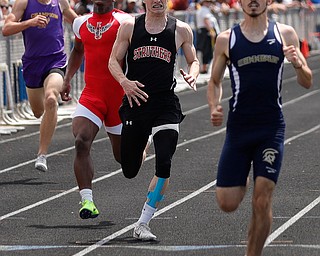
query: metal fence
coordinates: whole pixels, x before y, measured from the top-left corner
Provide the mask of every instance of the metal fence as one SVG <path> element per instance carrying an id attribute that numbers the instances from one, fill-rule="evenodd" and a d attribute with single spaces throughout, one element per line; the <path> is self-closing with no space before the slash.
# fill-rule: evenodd
<path id="1" fill-rule="evenodd" d="M 22 72 L 21 57 L 24 51 L 24 47 L 21 33 L 8 37 L 3 37 L 1 32 L 0 37 L 0 134 L 4 134 L 23 129 L 22 125 L 37 124 L 40 122 L 34 118 L 29 106 Z M 275 13 L 269 12 L 269 18 L 293 26 L 297 32 L 300 39 L 308 42 L 311 51 L 320 50 L 320 5 L 317 5 L 314 12 L 304 8 L 295 8 L 289 9 L 284 13 Z M 242 19 L 242 12 L 230 11 L 229 15 L 215 14 L 221 31 L 226 30 Z M 84 85 L 83 76 L 84 68 L 81 68 L 72 80 L 72 90 L 71 94 L 75 101 L 78 99 Z M 196 31 L 195 16 L 195 11 L 177 11 L 170 14 L 181 20 L 189 23 L 193 30 Z M 70 25 L 65 25 L 65 51 L 69 56 L 74 38 Z M 177 60 L 177 69 L 186 67 L 182 51 L 180 51 Z M 14 127 L 9 129 L 9 126 Z"/>

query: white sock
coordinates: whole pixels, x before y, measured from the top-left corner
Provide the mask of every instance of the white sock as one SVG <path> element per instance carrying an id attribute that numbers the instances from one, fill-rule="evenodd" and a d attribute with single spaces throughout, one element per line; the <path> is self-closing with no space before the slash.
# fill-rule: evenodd
<path id="1" fill-rule="evenodd" d="M 152 207 L 146 203 L 145 203 L 143 208 L 142 211 L 141 215 L 138 221 L 138 223 L 144 223 L 148 224 L 149 222 L 152 218 L 154 214 L 157 210 L 157 209 Z"/>
<path id="2" fill-rule="evenodd" d="M 92 189 L 83 189 L 81 190 L 80 191 L 81 201 L 83 202 L 85 200 L 93 201 Z"/>

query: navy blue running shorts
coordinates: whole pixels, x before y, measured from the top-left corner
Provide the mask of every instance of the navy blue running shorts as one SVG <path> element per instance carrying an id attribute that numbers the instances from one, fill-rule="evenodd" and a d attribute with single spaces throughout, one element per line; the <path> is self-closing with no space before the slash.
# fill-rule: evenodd
<path id="1" fill-rule="evenodd" d="M 252 166 L 254 180 L 259 176 L 269 179 L 277 183 L 278 177 L 280 172 L 283 156 L 284 147 L 285 127 L 285 123 L 279 123 L 281 124 L 267 126 L 264 124 L 243 127 L 228 127 L 224 144 L 218 166 L 217 181 L 217 186 L 222 187 L 246 186 L 247 178 Z"/>

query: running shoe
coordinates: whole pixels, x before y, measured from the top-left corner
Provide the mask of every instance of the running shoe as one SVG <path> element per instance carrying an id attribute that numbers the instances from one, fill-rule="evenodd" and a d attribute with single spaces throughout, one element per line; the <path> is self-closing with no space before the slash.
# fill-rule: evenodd
<path id="1" fill-rule="evenodd" d="M 84 219 L 95 218 L 99 215 L 99 211 L 98 210 L 92 201 L 86 200 L 85 199 L 82 203 L 81 201 L 82 207 L 79 211 L 80 218 Z"/>
<path id="2" fill-rule="evenodd" d="M 145 241 L 152 240 L 156 240 L 157 237 L 153 234 L 152 235 L 150 227 L 147 224 L 143 223 L 138 223 L 134 229 L 133 233 L 133 237 L 138 239 L 141 240 Z"/>
<path id="3" fill-rule="evenodd" d="M 38 156 L 35 163 L 35 169 L 40 170 L 38 171 L 46 172 L 48 170 L 47 165 L 46 155 L 41 154 L 41 155 Z"/>

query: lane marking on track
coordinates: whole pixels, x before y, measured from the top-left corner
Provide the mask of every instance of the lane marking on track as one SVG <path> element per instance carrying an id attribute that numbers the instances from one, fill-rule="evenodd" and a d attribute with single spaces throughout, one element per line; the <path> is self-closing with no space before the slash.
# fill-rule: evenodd
<path id="1" fill-rule="evenodd" d="M 281 234 L 287 229 L 291 226 L 301 218 L 312 209 L 320 203 L 320 196 L 317 198 L 312 202 L 304 208 L 291 218 L 283 224 L 277 229 L 274 232 L 270 234 L 265 243 L 264 247 L 269 246 L 269 244 L 273 241 Z"/>
<path id="2" fill-rule="evenodd" d="M 2 216 L 0 216 L 0 221 L 18 214 L 38 206 L 56 199 L 73 192 L 78 190 L 78 187 L 75 187 L 63 192 L 56 195 L 40 201 L 36 203 L 32 204 L 20 209 L 13 212 L 11 212 Z M 225 132 L 225 128 L 219 130 L 197 138 L 183 142 L 177 145 L 177 149 L 178 148 L 187 144 L 207 138 Z M 100 177 L 93 180 L 92 183 L 95 183 L 118 174 L 122 172 L 122 169 L 119 169 L 115 171 Z M 155 157 L 154 155 L 149 155 L 145 160 L 145 161 L 149 161 Z M 55 154 L 57 154 L 69 150 L 67 149 L 61 151 L 50 154 L 48 156 Z M 104 138 L 93 142 L 96 143 L 102 141 L 107 139 L 105 138 Z M 36 160 L 31 160 L 33 161 L 29 161 L 29 162 L 33 162 Z"/>
<path id="3" fill-rule="evenodd" d="M 0 141 L 0 144 L 2 144 L 13 141 L 18 141 L 24 138 L 29 138 L 27 137 L 39 135 L 39 131 L 38 131 L 36 132 L 35 132 L 20 136 L 14 138 L 6 139 Z M 194 110 L 190 110 L 185 112 L 186 114 L 191 113 L 207 108 L 209 106 L 206 104 L 204 105 L 199 107 Z M 285 84 L 296 80 L 296 76 L 292 76 L 294 77 L 287 78 L 282 81 L 283 86 Z M 71 122 L 66 124 L 61 125 L 57 125 L 56 129 L 62 128 L 64 127 L 71 126 L 72 124 Z M 312 71 L 313 73 L 314 74 L 319 73 L 320 69 L 316 69 Z M 309 92 L 313 94 L 314 94 L 320 91 L 318 90 L 320 89 Z M 225 98 L 221 101 L 225 101 L 229 99 L 230 98 Z M 188 93 L 195 93 L 192 91 L 185 91 Z M 202 87 L 200 88 L 204 88 L 206 87 Z M 285 105 L 284 103 L 283 106 Z"/>
<path id="4" fill-rule="evenodd" d="M 285 103 L 283 103 L 283 107 L 297 102 L 313 95 L 320 92 L 320 89 L 318 89 L 310 92 L 299 97 L 289 101 Z M 36 161 L 36 159 L 33 159 L 28 161 L 0 170 L 0 174 L 3 173 L 7 172 L 16 168 L 18 168 L 27 165 Z M 65 149 L 48 154 L 47 157 L 49 157 L 57 155 L 61 153 L 69 151 L 74 149 L 74 146 L 73 146 Z M 208 106 L 209 105 L 205 105 L 198 107 L 185 112 L 185 114 L 190 114 L 195 112 L 200 111 L 207 108 Z M 93 143 L 101 142 L 108 139 L 109 138 L 104 138 L 96 140 Z M 226 98 L 221 101 L 225 101 L 229 99 Z M 66 126 L 71 124 L 67 124 L 63 126 Z"/>
<path id="5" fill-rule="evenodd" d="M 320 197 L 315 200 L 293 217 L 269 236 L 266 245 L 271 246 L 270 243 L 283 232 L 293 224 L 300 218 L 314 207 L 320 202 Z M 38 202 L 11 213 L 4 215 L 0 217 L 0 221 L 7 218 L 15 215 L 22 212 L 38 206 L 73 192 L 79 189 L 75 187 L 60 194 L 54 196 Z M 199 194 L 215 185 L 216 180 L 185 197 L 163 208 L 156 213 L 154 217 L 155 217 L 161 214 Z M 121 235 L 134 227 L 134 223 L 121 230 L 103 239 L 94 245 L 95 246 L 93 250 L 101 246 L 105 243 Z M 226 128 L 220 130 L 179 144 L 177 147 L 180 147 L 193 142 L 224 132 Z M 319 129 L 320 125 L 318 125 L 285 141 L 285 144 L 293 140 Z M 121 169 L 116 171 L 109 174 L 93 180 L 93 184 L 94 183 L 120 173 L 121 173 Z M 75 147 L 71 147 L 51 154 L 47 156 L 52 156 L 72 149 Z M 84 254 L 80 254 L 93 247 L 87 247 L 86 249 L 75 255 L 85 255 L 87 252 Z M 106 140 L 105 138 L 93 142 L 95 143 Z M 297 98 L 284 104 L 288 105 L 290 102 L 295 101 L 296 103 Z M 148 157 L 146 161 L 154 158 L 154 155 Z M 36 160 L 26 162 L 29 164 Z M 299 98 L 305 98 L 303 95 Z M 312 95 L 318 92 L 311 93 L 313 94 L 308 94 Z M 1 170 L 0 173 L 1 173 L 5 170 Z M 19 165 L 20 167 L 23 163 Z"/>
<path id="6" fill-rule="evenodd" d="M 1 139 L 0 144 L 4 144 L 5 143 L 14 141 L 18 141 L 24 138 L 30 138 L 28 137 L 39 135 L 40 132 L 38 131 L 36 132 L 30 133 L 16 137 L 8 139 L 2 140 Z M 59 125 L 56 126 L 56 129 L 62 128 L 66 127 L 71 126 L 72 123 L 70 121 L 70 123 Z"/>
<path id="7" fill-rule="evenodd" d="M 310 204 L 289 220 L 269 236 L 265 245 L 266 246 L 268 245 L 276 238 L 300 218 L 314 207 L 320 202 L 320 197 L 315 200 Z M 99 241 L 95 244 L 90 246 L 83 250 L 73 255 L 74 256 L 83 256 L 100 247 L 106 243 L 127 232 L 134 228 L 134 223 L 106 237 Z M 194 197 L 208 189 L 212 187 L 216 184 L 216 180 L 198 190 L 179 200 L 161 209 L 154 214 L 154 217 L 156 217 L 163 213 L 180 204 Z M 311 129 L 291 138 L 287 139 L 284 144 L 286 144 L 291 141 L 300 137 L 308 134 L 320 128 L 320 124 Z M 189 144 L 192 140 L 191 140 L 184 144 Z M 182 143 L 178 145 L 182 145 Z"/>
<path id="8" fill-rule="evenodd" d="M 90 252 L 100 247 L 106 243 L 127 232 L 134 228 L 135 223 L 130 225 L 106 237 L 94 244 L 75 254 L 73 255 L 76 256 L 85 255 Z M 171 204 L 161 209 L 154 214 L 153 218 L 154 218 L 171 209 L 177 206 L 198 195 L 204 191 L 210 188 L 216 184 L 216 180 L 215 180 L 192 193 L 187 196 L 182 198 Z"/>
<path id="9" fill-rule="evenodd" d="M 155 251 L 163 251 L 170 252 L 187 251 L 206 250 L 210 250 L 233 248 L 245 248 L 247 245 L 239 244 L 223 244 L 219 245 L 184 245 L 180 246 L 178 245 L 174 246 L 144 245 L 131 246 L 129 245 L 103 245 L 99 248 L 114 248 L 135 249 Z M 39 250 L 54 249 L 77 248 L 83 248 L 87 246 L 83 245 L 16 245 L 12 246 L 4 245 L 0 245 L 0 251 L 16 251 Z M 273 244 L 268 246 L 270 248 L 292 248 L 309 249 L 320 250 L 320 245 L 314 244 L 316 245 L 308 244 Z"/>

